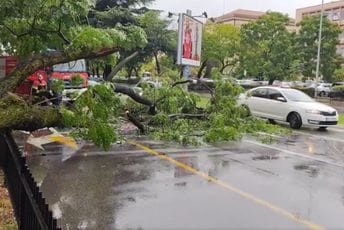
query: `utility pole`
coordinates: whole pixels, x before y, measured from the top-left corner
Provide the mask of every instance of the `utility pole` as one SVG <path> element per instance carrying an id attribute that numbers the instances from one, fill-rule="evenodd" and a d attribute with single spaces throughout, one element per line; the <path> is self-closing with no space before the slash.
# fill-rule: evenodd
<path id="1" fill-rule="evenodd" d="M 314 97 L 318 96 L 317 95 L 317 86 L 319 79 L 320 60 L 321 49 L 322 33 L 323 20 L 324 8 L 324 0 L 322 0 L 321 8 L 320 21 L 319 29 L 318 44 L 317 59 L 316 68 L 315 89 Z"/>

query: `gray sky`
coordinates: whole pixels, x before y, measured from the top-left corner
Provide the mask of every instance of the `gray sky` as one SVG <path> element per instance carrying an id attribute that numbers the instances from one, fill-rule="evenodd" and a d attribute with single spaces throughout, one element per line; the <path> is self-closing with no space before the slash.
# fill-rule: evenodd
<path id="1" fill-rule="evenodd" d="M 166 11 L 166 12 L 170 11 L 176 13 L 184 12 L 188 9 L 191 9 L 193 15 L 199 15 L 205 11 L 208 13 L 208 17 L 217 17 L 236 9 L 242 9 L 262 11 L 277 11 L 289 14 L 290 17 L 295 18 L 295 9 L 314 5 L 321 4 L 321 0 L 155 0 L 155 3 L 152 4 L 150 8 L 152 8 Z M 325 3 L 331 1 L 329 0 L 325 0 Z"/>

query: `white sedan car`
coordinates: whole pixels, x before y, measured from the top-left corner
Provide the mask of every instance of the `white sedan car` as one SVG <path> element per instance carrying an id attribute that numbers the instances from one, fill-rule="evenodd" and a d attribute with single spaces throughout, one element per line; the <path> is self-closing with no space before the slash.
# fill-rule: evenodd
<path id="1" fill-rule="evenodd" d="M 280 121 L 289 123 L 291 128 L 298 129 L 303 125 L 317 127 L 324 129 L 328 126 L 338 124 L 338 114 L 335 109 L 327 105 L 315 101 L 304 93 L 298 90 L 289 88 L 270 87 L 259 87 L 251 89 L 246 93 L 240 95 L 238 103 L 246 107 L 250 110 L 251 114 L 259 117 L 268 119 L 271 122 Z"/>

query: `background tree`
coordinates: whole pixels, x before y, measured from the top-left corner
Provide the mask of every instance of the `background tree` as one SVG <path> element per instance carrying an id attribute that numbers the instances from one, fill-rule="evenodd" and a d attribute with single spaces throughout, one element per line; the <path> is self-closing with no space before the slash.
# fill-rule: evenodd
<path id="1" fill-rule="evenodd" d="M 67 125 L 79 128 L 79 135 L 86 139 L 89 139 L 104 147 L 108 147 L 110 143 L 116 140 L 116 130 L 108 121 L 116 118 L 119 107 L 119 102 L 113 94 L 113 89 L 105 86 L 99 86 L 89 91 L 72 109 L 51 107 L 43 107 L 24 100 L 16 95 L 7 93 L 15 91 L 16 87 L 30 75 L 39 69 L 56 64 L 84 58 L 89 59 L 105 56 L 117 52 L 121 49 L 128 49 L 143 48 L 146 44 L 145 32 L 139 27 L 131 26 L 111 28 L 96 28 L 83 24 L 83 20 L 87 15 L 91 6 L 87 0 L 80 1 L 66 0 L 56 1 L 34 0 L 23 3 L 16 1 L 0 1 L 0 46 L 3 51 L 18 57 L 18 63 L 14 70 L 4 79 L 0 80 L 0 130 L 16 129 L 33 130 L 44 127 Z M 115 92 L 121 89 L 116 87 Z"/>
<path id="2" fill-rule="evenodd" d="M 302 74 L 306 77 L 315 77 L 318 42 L 318 36 L 319 24 L 320 16 L 314 16 L 310 17 L 306 17 L 302 20 L 300 24 L 301 28 L 297 36 L 297 48 L 299 55 L 303 68 Z M 336 53 L 336 47 L 338 43 L 338 37 L 341 31 L 337 24 L 333 23 L 326 17 L 324 17 L 323 20 L 322 38 L 321 47 L 320 72 L 323 76 L 325 81 L 331 81 L 331 78 L 336 68 L 338 68 L 340 60 L 338 55 Z"/>
<path id="3" fill-rule="evenodd" d="M 144 6 L 153 1 L 151 0 L 132 0 L 128 1 L 116 0 L 94 0 L 94 3 L 90 9 L 86 19 L 83 22 L 97 28 L 111 28 L 118 27 L 119 25 L 126 27 L 124 26 L 132 25 L 139 26 L 138 16 L 146 13 L 149 9 Z M 105 80 L 111 81 L 114 76 L 131 60 L 139 55 L 141 49 L 135 49 L 131 50 L 125 49 L 120 49 L 118 53 L 116 61 L 108 58 L 93 62 L 90 63 L 97 68 L 94 69 L 98 71 L 97 75 L 101 76 L 100 75 L 100 71 Z"/>
<path id="4" fill-rule="evenodd" d="M 339 68 L 341 69 L 337 69 L 335 70 L 332 78 L 333 82 L 344 82 L 344 68 Z"/>
<path id="5" fill-rule="evenodd" d="M 246 71 L 249 76 L 260 77 L 268 80 L 271 85 L 275 79 L 281 80 L 291 75 L 293 70 L 295 70 L 295 61 L 296 63 L 293 35 L 287 30 L 287 26 L 289 23 L 289 17 L 280 13 L 272 12 L 267 12 L 267 13 L 255 21 L 242 26 L 241 31 L 241 43 L 242 53 L 240 59 L 242 72 Z"/>
<path id="6" fill-rule="evenodd" d="M 200 78 L 203 70 L 207 66 L 207 73 L 211 73 L 211 69 L 214 65 L 219 67 L 222 74 L 226 68 L 230 66 L 234 66 L 238 61 L 238 54 L 240 42 L 240 30 L 236 27 L 232 25 L 224 24 L 206 24 L 203 35 L 202 52 L 202 60 L 201 67 L 199 70 L 198 77 Z"/>
<path id="7" fill-rule="evenodd" d="M 166 19 L 161 19 L 159 12 L 153 11 L 149 11 L 139 18 L 139 25 L 146 31 L 148 43 L 144 50 L 145 55 L 153 56 L 156 64 L 156 71 L 159 76 L 161 73 L 161 67 L 159 59 L 159 54 L 165 53 L 172 56 L 176 56 L 177 42 L 177 33 L 169 28 L 171 21 Z"/>

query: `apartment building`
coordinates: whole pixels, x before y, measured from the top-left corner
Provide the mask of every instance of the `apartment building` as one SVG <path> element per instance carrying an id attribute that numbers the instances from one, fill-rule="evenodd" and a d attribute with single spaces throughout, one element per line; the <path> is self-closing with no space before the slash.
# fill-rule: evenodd
<path id="1" fill-rule="evenodd" d="M 238 9 L 213 19 L 215 23 L 219 23 L 230 24 L 239 27 L 250 22 L 250 21 L 254 21 L 265 14 L 266 12 L 247 10 L 242 9 Z M 295 19 L 290 18 L 290 22 L 287 27 L 289 31 L 296 31 L 295 23 Z"/>

